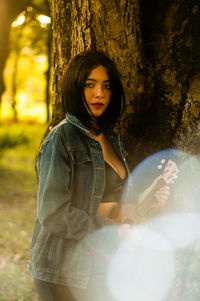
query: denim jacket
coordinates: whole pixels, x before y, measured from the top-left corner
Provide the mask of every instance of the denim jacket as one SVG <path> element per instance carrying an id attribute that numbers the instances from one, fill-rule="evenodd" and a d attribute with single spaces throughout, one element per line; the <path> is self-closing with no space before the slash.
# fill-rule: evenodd
<path id="1" fill-rule="evenodd" d="M 33 277 L 46 281 L 82 288 L 86 287 L 90 274 L 92 263 L 90 253 L 80 242 L 84 237 L 98 229 L 103 228 L 107 231 L 112 231 L 113 227 L 107 227 L 114 224 L 112 220 L 106 217 L 96 215 L 97 210 L 101 201 L 104 190 L 105 174 L 103 153 L 100 144 L 88 134 L 89 133 L 75 116 L 67 114 L 67 117 L 61 123 L 54 127 L 42 143 L 37 158 L 37 169 L 39 177 L 37 216 L 34 226 L 31 247 L 31 256 L 28 266 L 29 270 Z M 125 154 L 117 134 L 113 132 L 106 134 L 116 152 L 124 163 L 128 171 Z"/>

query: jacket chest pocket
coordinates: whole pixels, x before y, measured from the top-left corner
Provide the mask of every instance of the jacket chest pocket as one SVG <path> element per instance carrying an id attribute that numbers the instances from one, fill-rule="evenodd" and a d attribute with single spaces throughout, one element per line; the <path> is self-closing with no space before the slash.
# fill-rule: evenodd
<path id="1" fill-rule="evenodd" d="M 83 151 L 75 151 L 73 152 L 72 153 L 72 157 L 74 165 L 78 165 L 77 166 L 84 164 L 92 163 L 92 160 L 88 153 Z"/>

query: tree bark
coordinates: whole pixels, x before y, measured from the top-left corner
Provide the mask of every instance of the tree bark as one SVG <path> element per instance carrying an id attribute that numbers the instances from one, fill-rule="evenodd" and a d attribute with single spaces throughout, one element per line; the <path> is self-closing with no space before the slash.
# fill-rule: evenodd
<path id="1" fill-rule="evenodd" d="M 198 1 L 193 0 L 189 2 L 185 0 L 173 1 L 156 0 L 149 1 L 145 0 L 137 1 L 126 0 L 116 1 L 85 0 L 83 1 L 74 0 L 70 1 L 53 1 L 54 29 L 54 48 L 55 66 L 53 119 L 55 123 L 63 117 L 58 97 L 58 83 L 64 67 L 71 56 L 85 49 L 91 48 L 104 50 L 116 63 L 121 74 L 126 93 L 126 104 L 127 112 L 119 129 L 123 136 L 129 149 L 131 166 L 133 167 L 144 158 L 153 152 L 170 147 L 176 147 L 194 153 L 199 153 L 199 118 L 200 106 L 199 95 L 200 61 L 199 54 L 200 46 L 198 34 L 200 25 L 199 19 L 200 11 Z"/>
<path id="2" fill-rule="evenodd" d="M 200 137 L 199 125 L 200 109 L 200 87 L 199 83 L 200 75 L 200 39 L 198 35 L 200 28 L 200 9 L 199 2 L 194 0 L 190 1 L 184 0 L 175 1 L 167 0 L 154 1 L 149 2 L 144 0 L 140 2 L 143 15 L 143 37 L 145 53 L 149 68 L 146 71 L 148 75 L 149 86 L 151 91 L 148 112 L 144 107 L 139 109 L 144 111 L 147 122 L 143 138 L 140 137 L 141 143 L 151 135 L 151 141 L 154 150 L 173 146 L 193 153 L 199 153 Z"/>
<path id="3" fill-rule="evenodd" d="M 134 138 L 137 154 L 144 147 L 142 156 L 146 157 L 149 153 L 166 148 L 171 147 L 177 148 L 193 154 L 199 154 L 200 148 L 200 87 L 199 83 L 200 75 L 200 39 L 198 34 L 200 31 L 200 7 L 199 2 L 194 0 L 188 1 L 184 0 L 174 1 L 168 0 L 152 1 L 150 3 L 145 0 L 141 2 L 141 7 L 143 19 L 143 25 L 142 29 L 143 35 L 145 57 L 148 65 L 147 73 L 150 96 L 147 108 L 144 103 L 139 109 L 146 121 L 143 129 L 142 136 L 139 132 Z M 191 269 L 191 261 L 193 254 L 194 245 L 185 250 L 176 250 L 176 266 L 177 272 L 175 282 L 170 294 L 166 300 L 174 301 L 179 300 L 194 300 L 199 298 L 199 293 L 195 286 L 199 286 L 197 278 L 188 284 L 189 269 Z M 139 117 L 136 128 L 141 128 L 144 124 Z M 194 287 L 193 292 L 189 287 Z M 193 266 L 192 269 L 198 269 Z"/>
<path id="4" fill-rule="evenodd" d="M 51 47 L 52 41 L 52 36 L 51 31 L 50 29 L 48 45 L 47 56 L 48 64 L 48 68 L 45 74 L 46 76 L 46 84 L 45 95 L 46 113 L 46 123 L 49 123 L 50 119 L 50 92 L 51 74 L 51 51 L 52 45 Z"/>
<path id="5" fill-rule="evenodd" d="M 49 33 L 47 45 L 47 54 L 48 68 L 45 74 L 46 76 L 46 84 L 45 95 L 46 113 L 46 123 L 48 124 L 50 120 L 50 94 L 51 76 L 52 57 L 52 29 L 53 28 L 49 27 Z M 47 15 L 50 16 L 51 14 L 50 8 L 51 4 L 50 4 L 49 0 L 45 0 L 44 3 L 48 13 Z"/>
<path id="6" fill-rule="evenodd" d="M 71 34 L 72 30 L 71 15 L 71 0 L 66 0 L 64 1 L 52 1 L 52 10 L 53 32 L 53 64 L 54 68 L 53 83 L 52 111 L 52 120 L 49 126 L 49 130 L 60 121 L 64 118 L 64 114 L 63 114 L 61 106 L 60 93 L 60 83 L 62 76 L 64 67 L 66 66 L 71 56 Z"/>

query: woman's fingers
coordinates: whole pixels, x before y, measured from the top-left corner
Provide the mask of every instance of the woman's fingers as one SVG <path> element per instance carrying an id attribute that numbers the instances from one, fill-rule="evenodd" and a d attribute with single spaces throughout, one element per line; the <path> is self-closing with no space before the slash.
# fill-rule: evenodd
<path id="1" fill-rule="evenodd" d="M 162 187 L 155 193 L 156 200 L 157 202 L 157 204 L 154 204 L 157 206 L 162 205 L 168 200 L 170 193 L 170 187 L 166 185 Z"/>

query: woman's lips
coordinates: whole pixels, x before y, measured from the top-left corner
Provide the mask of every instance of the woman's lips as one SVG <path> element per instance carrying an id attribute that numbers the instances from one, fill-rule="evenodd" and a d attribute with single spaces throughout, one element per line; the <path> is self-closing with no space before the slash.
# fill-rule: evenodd
<path id="1" fill-rule="evenodd" d="M 92 103 L 91 105 L 96 108 L 101 108 L 105 105 L 102 103 L 98 102 L 96 103 Z"/>

